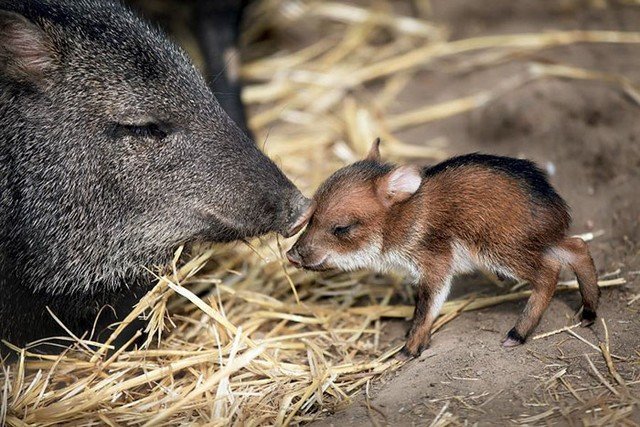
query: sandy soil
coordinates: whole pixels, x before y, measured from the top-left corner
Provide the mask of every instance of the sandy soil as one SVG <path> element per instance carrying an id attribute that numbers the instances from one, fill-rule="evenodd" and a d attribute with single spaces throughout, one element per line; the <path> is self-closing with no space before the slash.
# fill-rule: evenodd
<path id="1" fill-rule="evenodd" d="M 620 269 L 629 283 L 623 288 L 603 291 L 600 313 L 611 331 L 612 351 L 621 357 L 637 357 L 640 346 L 640 300 L 628 306 L 628 301 L 640 291 L 640 251 L 640 107 L 618 88 L 601 82 L 549 79 L 527 84 L 477 111 L 409 130 L 400 136 L 416 144 L 445 135 L 452 154 L 477 151 L 527 157 L 555 170 L 551 179 L 572 207 L 574 233 L 603 229 L 606 233 L 590 245 L 600 273 Z M 376 423 L 395 425 L 428 425 L 443 407 L 461 421 L 486 425 L 527 421 L 526 417 L 553 410 L 553 414 L 537 422 L 562 424 L 590 420 L 590 414 L 569 410 L 579 403 L 564 387 L 547 390 L 544 381 L 563 369 L 571 383 L 595 386 L 576 392 L 584 400 L 596 399 L 603 390 L 583 354 L 588 354 L 602 372 L 606 371 L 602 358 L 587 345 L 563 333 L 513 349 L 502 349 L 500 341 L 524 306 L 524 301 L 464 314 L 435 334 L 431 347 L 419 358 L 370 386 L 370 410 L 363 396 L 346 409 L 316 423 L 320 425 L 367 425 Z M 613 3 L 604 10 L 593 6 L 598 2 L 497 1 L 487 2 L 431 1 L 436 20 L 452 27 L 454 38 L 511 33 L 537 32 L 549 29 L 597 29 L 640 30 L 640 8 Z M 437 66 L 419 73 L 397 102 L 398 111 L 468 95 L 493 86 L 524 70 L 530 56 L 514 62 L 452 74 L 439 71 Z M 577 66 L 625 75 L 633 81 L 640 81 L 640 46 L 587 45 L 582 44 L 536 52 L 535 60 Z M 541 333 L 575 323 L 573 316 L 581 303 L 577 294 L 557 295 L 535 333 Z M 392 322 L 386 325 L 386 339 L 394 345 L 402 341 L 408 323 Z M 489 290 L 491 285 L 478 285 L 467 278 L 460 279 L 453 294 Z M 620 362 L 616 365 L 626 380 L 637 380 L 640 376 L 638 363 Z M 594 344 L 604 340 L 603 326 L 598 322 L 594 328 L 576 331 Z M 640 422 L 638 406 L 629 419 Z M 568 4 L 580 3 L 577 13 Z M 456 64 L 442 63 L 442 69 Z"/>

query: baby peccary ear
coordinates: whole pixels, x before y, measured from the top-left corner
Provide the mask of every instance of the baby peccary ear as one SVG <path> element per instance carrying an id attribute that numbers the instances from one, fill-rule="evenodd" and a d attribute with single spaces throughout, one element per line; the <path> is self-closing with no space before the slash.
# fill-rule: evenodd
<path id="1" fill-rule="evenodd" d="M 381 156 L 380 155 L 379 147 L 381 142 L 380 138 L 376 138 L 373 143 L 365 159 L 365 160 L 376 161 L 380 161 Z"/>
<path id="2" fill-rule="evenodd" d="M 41 82 L 46 72 L 53 63 L 51 50 L 45 34 L 39 27 L 22 16 L 18 14 L 4 11 L 0 11 L 0 73 L 13 81 L 37 83 Z"/>
<path id="3" fill-rule="evenodd" d="M 384 205 L 388 207 L 394 204 L 402 202 L 411 197 L 420 187 L 422 180 L 420 169 L 415 166 L 399 166 L 381 179 L 378 188 L 378 195 L 381 199 Z"/>

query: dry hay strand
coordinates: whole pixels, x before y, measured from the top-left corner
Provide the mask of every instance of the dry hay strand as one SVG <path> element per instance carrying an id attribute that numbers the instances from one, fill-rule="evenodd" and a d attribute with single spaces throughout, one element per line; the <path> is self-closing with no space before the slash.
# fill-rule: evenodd
<path id="1" fill-rule="evenodd" d="M 541 378 L 541 388 L 544 394 L 543 398 L 524 405 L 534 408 L 541 408 L 537 414 L 524 414 L 518 419 L 511 420 L 518 424 L 553 425 L 563 421 L 573 425 L 577 423 L 590 426 L 623 425 L 635 426 L 634 416 L 640 409 L 640 382 L 634 372 L 633 366 L 640 362 L 637 357 L 622 358 L 612 355 L 608 324 L 604 319 L 600 319 L 604 333 L 604 340 L 596 345 L 573 333 L 572 326 L 536 336 L 539 339 L 565 332 L 599 352 L 595 357 L 587 353 L 578 354 L 570 364 L 551 364 L 554 369 L 562 368 L 548 378 Z M 624 371 L 629 380 L 623 376 L 617 364 L 625 364 Z M 587 375 L 580 374 L 576 369 L 583 369 Z"/>
<path id="2" fill-rule="evenodd" d="M 253 248 L 243 247 L 210 249 L 159 279 L 157 285 L 141 302 L 134 313 L 146 311 L 150 321 L 149 337 L 163 335 L 158 345 L 148 345 L 139 350 L 126 348 L 109 355 L 107 346 L 81 339 L 61 356 L 37 355 L 32 347 L 20 351 L 19 364 L 4 367 L 5 382 L 3 396 L 7 408 L 6 421 L 9 425 L 77 423 L 136 424 L 150 425 L 200 422 L 248 424 L 284 424 L 310 422 L 323 411 L 329 411 L 347 403 L 368 381 L 401 365 L 391 357 L 400 347 L 378 350 L 373 338 L 380 333 L 380 317 L 411 317 L 410 307 L 390 305 L 391 294 L 404 292 L 400 279 L 366 274 L 331 273 L 322 275 L 303 273 L 283 264 L 280 256 L 268 242 L 255 242 Z M 466 298 L 447 302 L 435 329 L 464 310 L 476 309 L 527 296 L 526 291 L 499 296 Z M 600 285 L 611 286 L 625 282 L 614 278 Z M 301 302 L 296 301 L 289 280 L 295 285 Z M 576 289 L 570 283 L 563 288 Z M 162 318 L 153 317 L 162 312 Z"/>
<path id="3" fill-rule="evenodd" d="M 391 357 L 400 347 L 378 350 L 373 338 L 380 333 L 379 317 L 411 317 L 411 307 L 390 305 L 391 294 L 404 292 L 400 278 L 345 273 L 311 274 L 295 270 L 283 263 L 272 242 L 258 241 L 251 248 L 243 246 L 206 250 L 180 267 L 174 264 L 171 273 L 162 277 L 132 313 L 146 312 L 150 320 L 149 337 L 163 336 L 157 345 L 148 345 L 139 350 L 126 348 L 109 355 L 107 346 L 81 339 L 61 356 L 37 355 L 32 347 L 20 351 L 19 364 L 4 367 L 5 380 L 2 397 L 7 403 L 6 422 L 10 425 L 75 423 L 137 424 L 150 425 L 200 422 L 250 424 L 283 424 L 308 422 L 321 413 L 349 402 L 366 382 L 401 365 Z M 476 309 L 527 296 L 525 291 L 498 296 L 466 298 L 447 302 L 435 329 L 464 310 Z M 601 287 L 625 283 L 620 278 L 602 282 Z M 299 304 L 291 289 L 290 281 L 297 289 Z M 565 283 L 562 288 L 575 289 L 575 285 Z"/>
<path id="4" fill-rule="evenodd" d="M 384 318 L 411 318 L 413 307 L 395 303 L 410 300 L 410 288 L 400 277 L 355 273 L 309 273 L 293 270 L 283 259 L 281 241 L 271 238 L 244 245 L 179 249 L 170 268 L 158 277 L 158 282 L 105 344 L 93 342 L 90 337 L 66 337 L 73 343 L 58 356 L 37 354 L 39 344 L 16 350 L 18 362 L 0 368 L 0 425 L 158 425 L 189 424 L 231 425 L 302 424 L 345 405 L 371 381 L 401 365 L 392 358 L 400 347 L 387 348 L 379 342 Z M 406 112 L 396 112 L 395 100 L 416 74 L 441 59 L 456 56 L 473 68 L 477 58 L 465 60 L 464 54 L 482 54 L 482 66 L 512 59 L 515 49 L 526 52 L 574 43 L 640 43 L 640 33 L 605 31 L 575 31 L 482 37 L 448 42 L 446 29 L 428 21 L 395 14 L 390 2 L 380 1 L 372 8 L 322 1 L 266 0 L 256 5 L 245 37 L 260 52 L 271 52 L 244 65 L 241 75 L 250 82 L 242 96 L 250 107 L 250 124 L 264 148 L 301 187 L 311 192 L 332 171 L 363 156 L 376 136 L 384 138 L 383 155 L 392 160 L 439 160 L 449 155 L 443 137 L 415 147 L 396 136 L 400 130 L 443 119 L 478 108 L 537 78 L 589 79 L 619 86 L 636 100 L 636 86 L 624 78 L 592 70 L 534 64 L 514 79 L 470 95 Z M 435 328 L 439 328 L 462 312 L 528 297 L 527 290 L 491 296 L 472 296 L 446 303 Z M 286 28 L 316 35 L 293 51 L 281 51 L 257 41 L 261 30 Z M 112 344 L 127 323 L 142 315 L 148 320 L 146 343 L 136 349 L 133 336 L 126 346 L 114 352 Z M 446 404 L 435 413 L 431 425 L 458 423 Z M 606 345 L 601 350 L 617 385 L 622 388 L 613 365 L 615 358 Z M 600 286 L 623 285 L 624 279 L 605 279 Z M 575 282 L 560 286 L 560 290 L 575 291 Z"/>

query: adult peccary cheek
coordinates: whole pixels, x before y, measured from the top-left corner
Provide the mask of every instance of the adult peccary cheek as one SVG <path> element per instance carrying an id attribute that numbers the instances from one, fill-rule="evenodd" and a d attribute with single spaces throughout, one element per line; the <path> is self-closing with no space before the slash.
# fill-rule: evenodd
<path id="1" fill-rule="evenodd" d="M 98 311 L 107 304 L 115 309 L 103 311 L 95 335 L 107 324 L 123 317 L 151 283 L 145 267 L 167 264 L 177 246 L 194 241 L 228 241 L 275 232 L 289 234 L 306 221 L 311 205 L 274 163 L 265 156 L 228 117 L 184 53 L 118 2 L 99 0 L 20 1 L 0 0 L 0 257 L 0 337 L 19 346 L 38 338 L 62 333 L 47 311 L 46 306 L 78 336 L 91 328 Z"/>

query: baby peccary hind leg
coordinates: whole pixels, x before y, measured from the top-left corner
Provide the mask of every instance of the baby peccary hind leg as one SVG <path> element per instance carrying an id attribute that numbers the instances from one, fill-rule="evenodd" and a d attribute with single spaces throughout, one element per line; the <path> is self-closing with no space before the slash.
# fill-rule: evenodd
<path id="1" fill-rule="evenodd" d="M 561 266 L 560 263 L 554 260 L 543 258 L 540 266 L 536 271 L 535 276 L 529 279 L 532 289 L 532 293 L 523 312 L 518 319 L 514 328 L 508 334 L 506 338 L 503 342 L 503 346 L 508 347 L 512 347 L 522 344 L 530 333 L 537 325 L 542 315 L 548 306 L 555 291 Z"/>
<path id="2" fill-rule="evenodd" d="M 583 308 L 581 316 L 581 322 L 582 326 L 590 326 L 595 320 L 600 294 L 600 289 L 597 283 L 597 275 L 594 263 L 589 251 L 588 246 L 581 238 L 565 238 L 559 246 L 570 254 L 568 264 L 576 275 L 583 302 Z"/>

